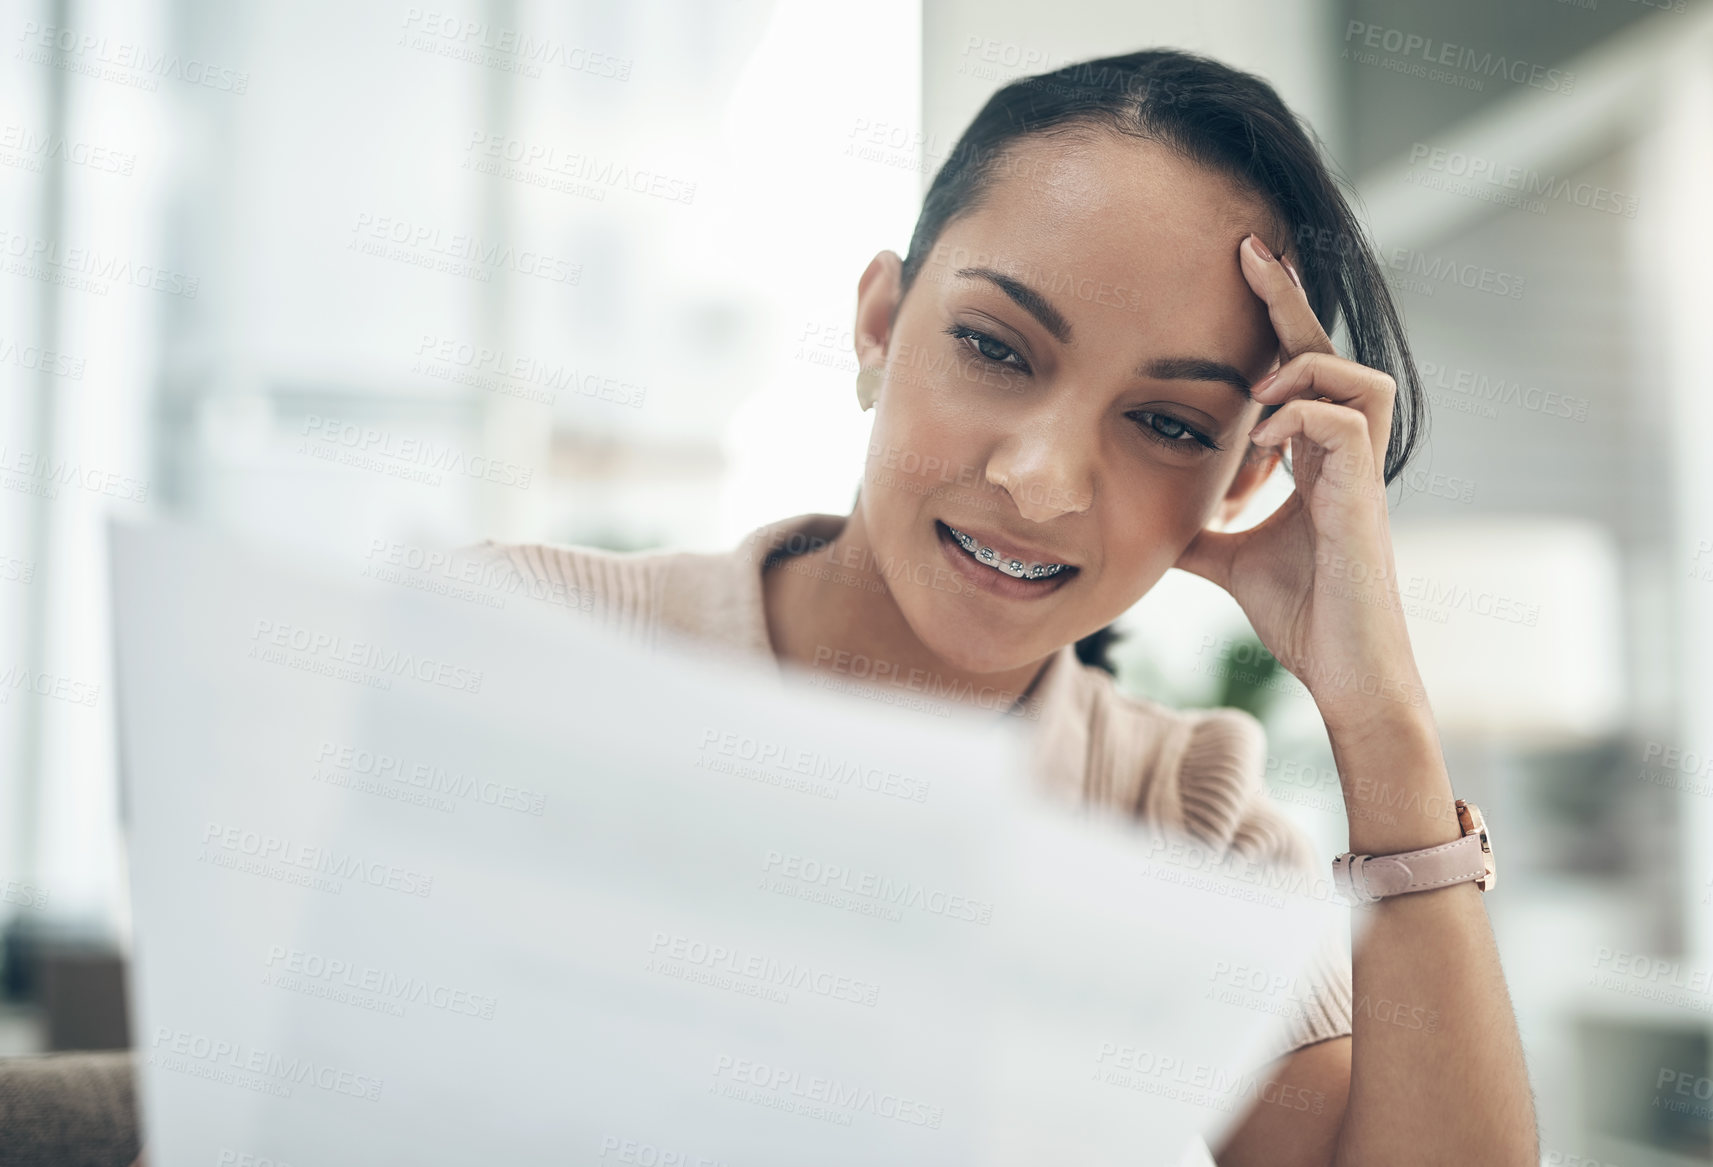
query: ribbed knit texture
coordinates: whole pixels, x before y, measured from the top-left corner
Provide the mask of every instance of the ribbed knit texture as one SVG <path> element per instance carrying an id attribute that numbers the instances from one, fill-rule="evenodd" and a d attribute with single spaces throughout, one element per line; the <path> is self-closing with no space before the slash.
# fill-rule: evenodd
<path id="1" fill-rule="evenodd" d="M 1266 748 L 1264 729 L 1254 717 L 1238 708 L 1181 711 L 1119 693 L 1110 674 L 1077 661 L 1073 645 L 1065 645 L 1051 659 L 1036 684 L 1035 772 L 1045 791 L 1067 802 L 1108 810 L 1182 831 L 1217 855 L 1282 865 L 1301 873 L 1300 889 L 1329 886 L 1328 864 L 1319 862 L 1306 837 L 1268 800 L 1263 782 Z M 801 556 L 793 570 L 820 571 L 812 551 L 837 536 L 844 517 L 810 513 L 758 527 L 729 553 L 613 552 L 585 548 L 485 542 L 473 550 L 508 562 L 529 580 L 565 588 L 572 611 L 593 599 L 586 613 L 642 645 L 677 638 L 714 652 L 773 661 L 762 591 L 763 565 L 771 555 Z M 1292 1015 L 1281 1053 L 1353 1031 L 1349 957 L 1339 944 L 1319 953 L 1298 991 L 1276 1004 Z"/>

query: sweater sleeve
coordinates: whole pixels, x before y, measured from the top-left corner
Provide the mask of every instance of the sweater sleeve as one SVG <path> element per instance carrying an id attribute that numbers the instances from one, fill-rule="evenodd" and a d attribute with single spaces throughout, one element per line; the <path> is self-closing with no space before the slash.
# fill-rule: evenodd
<path id="1" fill-rule="evenodd" d="M 1305 833 L 1290 820 L 1267 795 L 1264 780 L 1266 745 L 1264 728 L 1251 714 L 1235 708 L 1206 711 L 1192 727 L 1180 764 L 1178 786 L 1187 828 L 1204 839 L 1225 841 L 1231 852 L 1248 860 L 1302 871 L 1307 887 L 1325 883 L 1327 874 Z M 1281 1054 L 1352 1032 L 1353 998 L 1350 961 L 1346 947 L 1335 940 L 1317 951 L 1288 994 L 1289 1022 Z"/>

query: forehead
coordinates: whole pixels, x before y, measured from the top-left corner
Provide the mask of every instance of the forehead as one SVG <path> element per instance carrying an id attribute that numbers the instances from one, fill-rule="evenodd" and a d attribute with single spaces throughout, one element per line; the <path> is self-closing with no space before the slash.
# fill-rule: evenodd
<path id="1" fill-rule="evenodd" d="M 961 267 L 990 266 L 1036 287 L 1075 325 L 1087 320 L 1078 342 L 1091 330 L 1121 326 L 1174 349 L 1193 347 L 1242 365 L 1265 360 L 1276 346 L 1264 305 L 1250 289 L 1239 268 L 1238 245 L 1251 230 L 1275 247 L 1280 244 L 1273 216 L 1260 198 L 1160 143 L 1092 129 L 1063 136 L 1032 135 L 1016 143 L 998 165 L 977 206 L 944 228 L 931 261 L 951 287 L 951 274 Z"/>

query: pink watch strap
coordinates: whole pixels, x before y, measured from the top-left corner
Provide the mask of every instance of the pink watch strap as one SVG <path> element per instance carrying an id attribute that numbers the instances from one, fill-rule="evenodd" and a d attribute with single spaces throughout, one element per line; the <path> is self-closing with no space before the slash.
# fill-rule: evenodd
<path id="1" fill-rule="evenodd" d="M 1480 834 L 1470 833 L 1453 842 L 1429 848 L 1389 855 L 1358 855 L 1347 852 L 1333 860 L 1334 883 L 1339 895 L 1349 903 L 1373 903 L 1387 896 L 1421 891 L 1483 878 L 1488 873 Z"/>

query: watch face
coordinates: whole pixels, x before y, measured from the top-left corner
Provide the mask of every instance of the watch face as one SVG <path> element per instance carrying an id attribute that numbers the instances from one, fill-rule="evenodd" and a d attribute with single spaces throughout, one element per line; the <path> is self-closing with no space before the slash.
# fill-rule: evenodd
<path id="1" fill-rule="evenodd" d="M 1480 837 L 1485 869 L 1484 877 L 1476 881 L 1478 887 L 1484 892 L 1492 889 L 1496 882 L 1496 869 L 1489 831 L 1479 808 L 1473 803 L 1457 800 L 1456 805 L 1460 824 L 1465 835 L 1475 834 Z"/>

